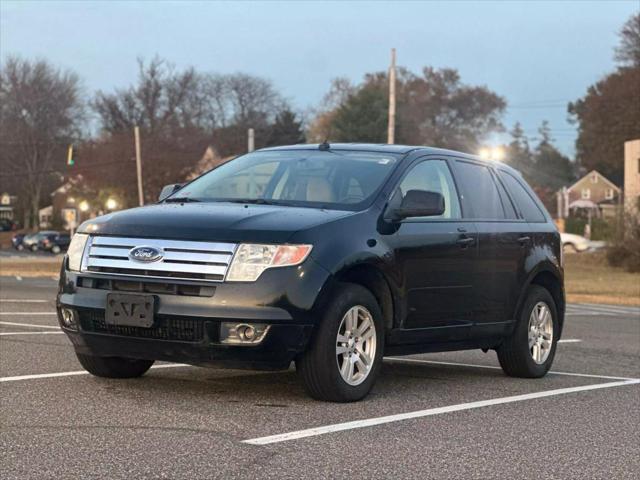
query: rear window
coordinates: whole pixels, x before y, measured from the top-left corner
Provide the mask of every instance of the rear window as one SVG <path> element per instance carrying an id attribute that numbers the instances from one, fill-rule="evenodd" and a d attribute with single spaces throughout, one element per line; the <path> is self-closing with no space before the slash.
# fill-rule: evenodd
<path id="1" fill-rule="evenodd" d="M 470 218 L 493 220 L 501 220 L 505 219 L 505 213 L 497 188 L 490 170 L 485 166 L 467 162 L 458 161 L 456 164 L 457 178 L 462 187 L 464 198 L 465 217 Z"/>
<path id="2" fill-rule="evenodd" d="M 508 172 L 499 171 L 499 175 L 505 184 L 525 220 L 529 222 L 545 222 L 546 220 L 545 216 L 533 198 L 521 183 L 521 182 Z"/>

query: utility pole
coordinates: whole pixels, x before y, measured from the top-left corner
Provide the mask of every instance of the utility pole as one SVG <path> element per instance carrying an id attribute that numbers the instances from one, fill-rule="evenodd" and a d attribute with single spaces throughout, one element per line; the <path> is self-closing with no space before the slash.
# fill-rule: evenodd
<path id="1" fill-rule="evenodd" d="M 140 139 L 139 128 L 137 125 L 134 127 L 135 147 L 136 161 L 137 179 L 138 189 L 139 205 L 142 206 L 144 205 L 144 200 L 142 178 L 142 172 L 140 144 Z"/>
<path id="2" fill-rule="evenodd" d="M 395 144 L 395 129 L 396 107 L 396 52 L 395 48 L 391 48 L 391 64 L 389 70 L 389 101 L 388 124 L 388 135 L 387 144 Z"/>
<path id="3" fill-rule="evenodd" d="M 249 153 L 254 151 L 255 147 L 255 136 L 254 129 L 249 127 L 248 132 L 248 145 L 247 149 Z"/>

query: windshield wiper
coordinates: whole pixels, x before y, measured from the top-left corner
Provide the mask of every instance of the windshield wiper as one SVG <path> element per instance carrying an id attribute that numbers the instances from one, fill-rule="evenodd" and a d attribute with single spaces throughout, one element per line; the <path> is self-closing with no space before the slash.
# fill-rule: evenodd
<path id="1" fill-rule="evenodd" d="M 223 200 L 225 201 L 233 203 L 253 204 L 268 205 L 279 205 L 279 203 L 275 202 L 262 198 L 256 198 L 254 199 L 235 199 Z"/>
<path id="2" fill-rule="evenodd" d="M 164 201 L 164 203 L 183 203 L 196 202 L 200 202 L 202 201 L 194 198 L 186 197 L 172 197 L 174 198 L 169 198 Z"/>

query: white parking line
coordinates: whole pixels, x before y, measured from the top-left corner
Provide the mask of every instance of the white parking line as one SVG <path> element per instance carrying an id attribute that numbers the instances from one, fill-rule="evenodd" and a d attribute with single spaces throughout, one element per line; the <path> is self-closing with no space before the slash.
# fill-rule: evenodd
<path id="1" fill-rule="evenodd" d="M 439 365 L 452 366 L 457 366 L 486 369 L 501 370 L 501 367 L 497 366 L 483 365 L 441 361 L 408 358 L 392 357 L 385 357 L 384 361 L 388 361 L 402 363 L 415 363 Z M 637 378 L 613 376 L 569 372 L 553 371 L 549 371 L 548 374 L 581 377 L 608 380 L 623 380 L 621 381 L 637 380 Z"/>
<path id="2" fill-rule="evenodd" d="M 558 340 L 558 343 L 579 343 L 583 341 L 580 339 L 560 339 L 562 340 Z"/>
<path id="3" fill-rule="evenodd" d="M 0 311 L 0 315 L 13 316 L 45 316 L 49 315 L 50 316 L 57 315 L 57 313 L 55 312 L 12 312 Z"/>
<path id="4" fill-rule="evenodd" d="M 63 377 L 72 376 L 83 375 L 87 375 L 90 373 L 84 370 L 79 371 L 72 371 L 62 372 L 43 374 L 37 374 L 16 376 L 6 377 L 0 377 L 0 383 L 27 380 L 51 378 Z M 151 369 L 157 369 L 181 367 L 186 367 L 191 365 L 183 364 L 161 364 L 152 366 Z"/>
<path id="5" fill-rule="evenodd" d="M 406 420 L 419 418 L 466 410 L 475 409 L 490 406 L 517 402 L 560 395 L 636 384 L 640 384 L 640 379 L 632 379 L 598 384 L 557 389 L 545 391 L 478 401 L 399 414 L 329 425 L 275 435 L 244 440 L 243 443 L 255 445 L 264 445 L 282 442 L 330 433 L 367 427 Z"/>
<path id="6" fill-rule="evenodd" d="M 8 299 L 0 298 L 0 303 L 47 303 L 54 300 L 31 299 Z"/>
<path id="7" fill-rule="evenodd" d="M 593 310 L 598 310 L 617 313 L 627 313 L 636 314 L 640 313 L 640 308 L 631 306 L 618 306 L 614 305 L 594 304 L 576 304 L 575 306 L 578 308 L 585 308 Z"/>
<path id="8" fill-rule="evenodd" d="M 60 331 L 45 331 L 41 332 L 0 332 L 0 336 L 4 336 L 23 335 L 34 335 L 55 334 L 64 334 L 64 332 Z"/>
<path id="9" fill-rule="evenodd" d="M 60 327 L 56 326 L 47 325 L 31 324 L 15 322 L 0 321 L 0 325 L 17 326 L 29 328 L 35 328 L 56 329 L 60 329 Z"/>

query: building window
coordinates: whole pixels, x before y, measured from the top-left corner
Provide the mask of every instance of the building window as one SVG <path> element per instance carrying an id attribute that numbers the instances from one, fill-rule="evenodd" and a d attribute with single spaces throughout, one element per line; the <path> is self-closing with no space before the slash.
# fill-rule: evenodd
<path id="1" fill-rule="evenodd" d="M 588 189 L 582 189 L 581 194 L 581 198 L 586 200 L 590 199 L 591 195 L 591 193 L 590 189 L 586 188 Z"/>
<path id="2" fill-rule="evenodd" d="M 591 183 L 598 183 L 598 174 L 594 172 L 591 176 Z"/>
<path id="3" fill-rule="evenodd" d="M 612 188 L 608 188 L 605 192 L 605 199 L 610 200 L 614 198 L 614 192 Z"/>

